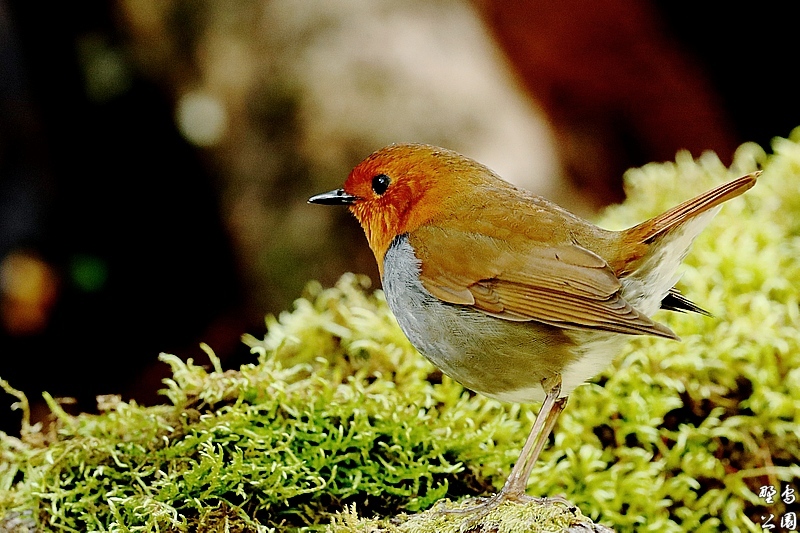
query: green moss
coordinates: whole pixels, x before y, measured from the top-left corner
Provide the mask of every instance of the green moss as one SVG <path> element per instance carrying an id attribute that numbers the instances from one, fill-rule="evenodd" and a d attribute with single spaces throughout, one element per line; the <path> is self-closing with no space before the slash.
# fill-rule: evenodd
<path id="1" fill-rule="evenodd" d="M 499 485 L 515 460 L 536 410 L 527 406 L 504 405 L 466 392 L 416 353 L 396 326 L 380 291 L 368 292 L 365 279 L 348 274 L 332 289 L 311 283 L 293 311 L 269 318 L 266 339 L 244 338 L 258 356 L 258 363 L 224 372 L 209 348 L 214 368 L 208 369 L 162 354 L 173 373 L 164 390 L 169 405 L 145 407 L 111 398 L 102 399 L 102 415 L 69 416 L 48 396 L 56 421 L 46 430 L 23 423 L 22 439 L 0 434 L 0 530 L 107 531 L 261 531 L 308 527 L 333 531 L 456 531 L 471 526 L 460 517 L 431 511 L 414 515 L 445 496 L 452 500 L 489 491 L 491 484 Z M 635 337 L 603 375 L 575 391 L 530 481 L 529 494 L 563 495 L 581 509 L 576 513 L 558 505 L 505 505 L 484 519 L 482 531 L 555 531 L 583 521 L 581 513 L 621 531 L 760 531 L 761 516 L 789 511 L 781 501 L 769 506 L 758 495 L 760 485 L 800 487 L 800 199 L 800 129 L 789 139 L 776 139 L 772 157 L 751 145 L 742 146 L 730 171 L 709 154 L 696 161 L 681 153 L 675 163 L 651 165 L 627 173 L 628 201 L 606 212 L 602 225 L 624 228 L 720 182 L 763 165 L 765 172 L 754 189 L 728 204 L 696 242 L 680 283 L 682 291 L 716 317 L 665 313 L 658 316 L 684 338 L 682 343 Z M 28 401 L 2 381 L 24 412 Z"/>
<path id="2" fill-rule="evenodd" d="M 447 501 L 427 511 L 412 515 L 401 515 L 394 520 L 365 519 L 359 516 L 355 505 L 348 508 L 334 518 L 329 530 L 339 533 L 385 532 L 390 533 L 462 533 L 467 530 L 476 533 L 486 532 L 499 533 L 546 533 L 576 531 L 587 533 L 591 531 L 606 532 L 611 531 L 603 528 L 594 529 L 594 525 L 575 508 L 569 508 L 560 504 L 545 504 L 534 502 L 523 505 L 505 502 L 480 519 L 479 523 L 468 515 L 451 513 L 441 513 L 442 509 L 457 510 L 462 509 L 464 505 L 454 505 Z"/>
<path id="3" fill-rule="evenodd" d="M 460 463 L 465 457 L 497 466 L 497 457 L 489 444 L 493 430 L 506 423 L 519 430 L 498 405 L 488 406 L 440 375 L 415 353 L 394 322 L 380 293 L 369 295 L 364 291 L 366 279 L 347 275 L 332 289 L 323 290 L 313 283 L 294 311 L 270 320 L 270 332 L 266 340 L 246 339 L 260 355 L 258 364 L 243 366 L 240 370 L 223 372 L 212 351 L 205 347 L 215 366 L 211 371 L 169 355 L 161 355 L 174 371 L 164 392 L 173 405 L 154 408 L 105 399 L 105 415 L 71 417 L 50 402 L 58 417 L 55 433 L 45 436 L 35 428 L 25 427 L 22 441 L 4 435 L 0 442 L 4 465 L 0 470 L 0 509 L 2 513 L 32 511 L 42 524 L 55 530 L 78 531 L 177 531 L 216 530 L 222 517 L 238 529 L 282 528 L 328 523 L 330 514 L 353 502 L 385 515 L 425 508 L 452 490 L 457 494 L 485 492 L 489 486 Z"/>

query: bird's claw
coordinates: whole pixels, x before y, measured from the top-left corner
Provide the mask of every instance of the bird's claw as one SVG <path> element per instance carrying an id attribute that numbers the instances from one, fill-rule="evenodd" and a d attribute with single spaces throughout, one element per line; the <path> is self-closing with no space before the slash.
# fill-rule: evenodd
<path id="1" fill-rule="evenodd" d="M 506 502 L 511 502 L 519 504 L 526 504 L 532 502 L 542 505 L 550 505 L 559 504 L 564 505 L 570 510 L 574 512 L 576 506 L 561 496 L 547 497 L 537 497 L 529 496 L 523 492 L 502 490 L 492 496 L 475 498 L 471 503 L 457 508 L 446 509 L 443 503 L 437 511 L 442 514 L 450 514 L 466 516 L 467 518 L 464 526 L 467 530 L 473 526 L 502 504 Z"/>

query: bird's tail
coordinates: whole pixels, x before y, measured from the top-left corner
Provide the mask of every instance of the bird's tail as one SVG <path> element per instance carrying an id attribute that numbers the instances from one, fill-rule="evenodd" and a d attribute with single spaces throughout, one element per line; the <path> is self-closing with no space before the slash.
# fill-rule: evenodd
<path id="1" fill-rule="evenodd" d="M 640 249 L 640 255 L 625 266 L 626 273 L 623 279 L 623 296 L 635 307 L 649 316 L 663 306 L 666 298 L 667 308 L 676 303 L 680 303 L 679 308 L 683 310 L 703 310 L 684 298 L 679 302 L 675 301 L 674 285 L 678 280 L 678 269 L 694 240 L 719 210 L 724 202 L 742 194 L 754 185 L 760 172 L 755 172 L 716 187 L 624 232 L 624 239 L 630 249 Z"/>
<path id="2" fill-rule="evenodd" d="M 686 201 L 661 214 L 630 229 L 626 232 L 628 238 L 635 242 L 648 243 L 662 234 L 692 218 L 716 207 L 727 201 L 740 195 L 755 185 L 757 179 L 762 171 L 757 171 L 723 184 L 696 197 Z"/>

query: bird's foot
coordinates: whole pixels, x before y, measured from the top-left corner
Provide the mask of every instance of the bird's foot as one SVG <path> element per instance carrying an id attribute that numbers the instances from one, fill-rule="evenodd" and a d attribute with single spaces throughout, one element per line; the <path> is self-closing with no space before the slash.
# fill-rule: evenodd
<path id="1" fill-rule="evenodd" d="M 530 496 L 519 490 L 511 489 L 507 491 L 505 486 L 502 490 L 492 496 L 476 498 L 458 508 L 446 509 L 442 508 L 438 511 L 443 514 L 449 514 L 462 515 L 467 517 L 468 526 L 474 525 L 485 517 L 495 509 L 506 502 L 511 502 L 519 504 L 526 504 L 531 502 L 535 502 L 541 505 L 548 505 L 559 504 L 564 505 L 571 510 L 576 509 L 573 504 L 561 496 L 547 497 L 543 497 L 539 498 Z"/>

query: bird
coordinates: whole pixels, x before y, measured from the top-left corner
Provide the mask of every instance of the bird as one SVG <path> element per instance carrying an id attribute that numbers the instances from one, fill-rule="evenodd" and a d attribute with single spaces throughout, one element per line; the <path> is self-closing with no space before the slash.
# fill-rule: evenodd
<path id="1" fill-rule="evenodd" d="M 362 227 L 377 263 L 387 304 L 413 346 L 443 372 L 472 391 L 503 402 L 542 404 L 521 452 L 502 489 L 469 509 L 485 513 L 507 500 L 522 503 L 532 500 L 567 502 L 561 497 L 535 499 L 525 493 L 532 470 L 573 390 L 602 371 L 631 336 L 644 335 L 680 340 L 669 327 L 651 318 L 659 309 L 709 314 L 676 289 L 680 266 L 692 243 L 724 203 L 756 185 L 759 170 L 720 185 L 635 226 L 619 231 L 605 230 L 539 196 L 510 184 L 485 166 L 454 151 L 426 144 L 393 144 L 373 152 L 350 172 L 342 188 L 310 197 L 308 203 L 347 206 Z"/>

